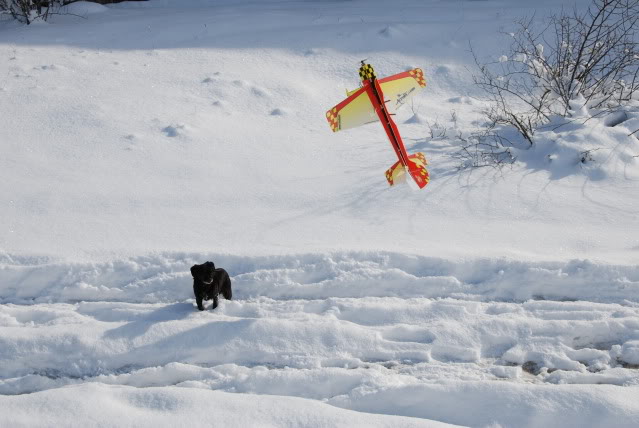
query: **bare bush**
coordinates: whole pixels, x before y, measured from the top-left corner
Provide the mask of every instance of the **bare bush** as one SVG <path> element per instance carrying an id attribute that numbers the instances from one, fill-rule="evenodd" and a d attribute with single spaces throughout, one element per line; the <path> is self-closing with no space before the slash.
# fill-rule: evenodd
<path id="1" fill-rule="evenodd" d="M 513 39 L 508 54 L 502 56 L 496 61 L 482 63 L 473 51 L 480 72 L 473 79 L 486 93 L 491 104 L 486 113 L 491 126 L 506 125 L 514 127 L 531 146 L 535 143 L 533 139 L 536 129 L 550 121 L 553 116 L 569 116 L 573 109 L 584 107 L 611 111 L 629 101 L 639 92 L 639 0 L 594 0 L 586 12 L 579 12 L 576 8 L 570 12 L 563 11 L 548 18 L 546 27 L 534 29 L 534 18 L 523 19 L 517 23 L 516 31 L 507 35 Z"/>
<path id="2" fill-rule="evenodd" d="M 437 119 L 431 124 L 428 120 L 424 120 L 428 129 L 429 133 L 431 139 L 442 139 L 446 138 L 447 130 L 445 126 L 441 125 Z"/>
<path id="3" fill-rule="evenodd" d="M 9 14 L 14 18 L 25 22 L 29 24 L 31 19 L 32 1 L 30 0 L 0 0 L 0 14 Z"/>
<path id="4" fill-rule="evenodd" d="M 29 24 L 38 19 L 46 21 L 51 15 L 58 14 L 59 9 L 64 6 L 74 3 L 81 0 L 0 0 L 0 14 L 5 13 L 22 22 Z"/>
<path id="5" fill-rule="evenodd" d="M 461 149 L 451 156 L 459 161 L 459 169 L 484 167 L 488 166 L 496 168 L 500 168 L 506 165 L 512 165 L 516 159 L 511 150 L 511 142 L 491 129 L 487 129 L 480 132 L 475 132 L 465 137 L 460 131 L 456 137 L 461 143 Z"/>

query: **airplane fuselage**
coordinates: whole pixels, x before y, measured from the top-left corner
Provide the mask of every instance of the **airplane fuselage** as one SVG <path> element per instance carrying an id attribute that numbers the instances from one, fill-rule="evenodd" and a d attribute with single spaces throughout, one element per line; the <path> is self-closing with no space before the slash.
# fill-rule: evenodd
<path id="1" fill-rule="evenodd" d="M 386 107 L 386 103 L 384 100 L 384 94 L 376 78 L 374 76 L 369 80 L 364 80 L 363 85 L 385 131 L 398 158 L 402 165 L 406 168 L 408 167 L 408 155 L 405 148 L 398 129 L 392 118 L 391 114 Z"/>

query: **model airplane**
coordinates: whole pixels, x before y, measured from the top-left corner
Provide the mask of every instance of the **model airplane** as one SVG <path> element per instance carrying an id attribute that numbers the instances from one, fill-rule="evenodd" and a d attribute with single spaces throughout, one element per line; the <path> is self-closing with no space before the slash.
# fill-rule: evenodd
<path id="1" fill-rule="evenodd" d="M 334 132 L 359 126 L 379 120 L 382 124 L 398 158 L 397 162 L 386 171 L 386 178 L 391 186 L 405 180 L 409 174 L 420 189 L 426 186 L 429 181 L 429 175 L 426 169 L 427 162 L 423 153 L 407 154 L 398 129 L 392 118 L 396 110 L 426 85 L 422 70 L 418 68 L 377 80 L 373 67 L 363 61 L 359 71 L 363 86 L 352 91 L 347 91 L 347 98 L 326 113 L 327 120 Z"/>

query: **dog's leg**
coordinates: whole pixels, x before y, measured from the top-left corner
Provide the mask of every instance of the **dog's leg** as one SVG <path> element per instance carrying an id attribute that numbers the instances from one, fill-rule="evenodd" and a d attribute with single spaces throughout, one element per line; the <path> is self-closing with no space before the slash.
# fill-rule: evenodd
<path id="1" fill-rule="evenodd" d="M 203 311 L 204 309 L 202 298 L 198 296 L 196 299 L 197 306 L 200 311 Z"/>
<path id="2" fill-rule="evenodd" d="M 214 296 L 213 300 L 213 304 L 211 309 L 215 309 L 218 305 L 218 296 L 216 296 L 218 295 Z"/>

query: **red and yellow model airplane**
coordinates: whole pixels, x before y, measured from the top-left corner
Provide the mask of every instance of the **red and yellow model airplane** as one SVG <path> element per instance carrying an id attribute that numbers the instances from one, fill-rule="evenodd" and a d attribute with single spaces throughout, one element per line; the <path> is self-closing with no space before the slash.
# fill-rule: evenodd
<path id="1" fill-rule="evenodd" d="M 333 132 L 352 128 L 379 120 L 382 124 L 398 158 L 397 162 L 386 171 L 386 178 L 391 186 L 406 180 L 406 176 L 410 175 L 420 189 L 426 186 L 429 181 L 429 175 L 426 169 L 427 162 L 423 153 L 407 154 L 398 129 L 392 118 L 398 108 L 426 85 L 422 70 L 418 68 L 383 78 L 378 80 L 372 66 L 363 61 L 359 71 L 363 86 L 352 91 L 347 91 L 347 98 L 326 112 L 326 116 Z"/>

